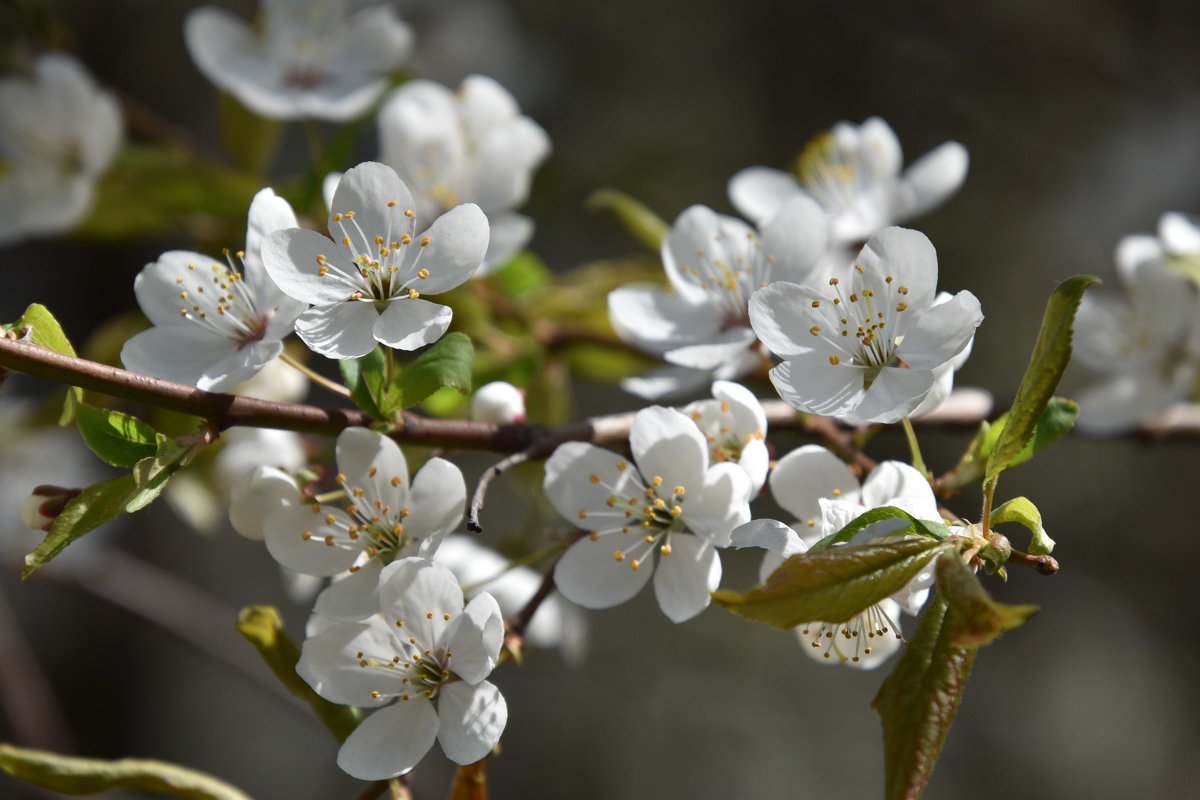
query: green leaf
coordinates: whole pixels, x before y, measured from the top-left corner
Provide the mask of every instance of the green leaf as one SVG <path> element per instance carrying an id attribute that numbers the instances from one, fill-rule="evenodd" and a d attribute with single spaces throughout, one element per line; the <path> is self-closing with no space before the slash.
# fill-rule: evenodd
<path id="1" fill-rule="evenodd" d="M 1009 522 L 1014 522 L 1022 525 L 1032 533 L 1032 537 L 1028 552 L 1034 555 L 1048 555 L 1054 550 L 1055 542 L 1047 534 L 1043 527 L 1040 512 L 1032 502 L 1024 497 L 1018 497 L 1009 500 L 992 511 L 991 526 Z"/>
<path id="2" fill-rule="evenodd" d="M 765 584 L 743 595 L 728 591 L 714 592 L 713 600 L 741 616 L 785 629 L 807 622 L 822 621 L 837 623 L 849 620 L 868 607 L 900 590 L 948 545 L 932 539 L 910 539 L 896 542 L 850 545 L 791 556 L 769 577 Z"/>
<path id="3" fill-rule="evenodd" d="M 35 303 L 29 306 L 12 327 L 18 331 L 27 324 L 32 328 L 31 340 L 38 345 L 59 353 L 75 357 L 76 352 L 66 336 L 61 326 L 48 309 L 43 305 Z M 83 402 L 83 390 L 75 386 L 68 386 L 66 400 L 58 422 L 60 426 L 67 426 L 73 421 L 78 408 Z"/>
<path id="4" fill-rule="evenodd" d="M 460 332 L 453 332 L 444 336 L 424 352 L 405 369 L 399 383 L 403 398 L 403 407 L 408 408 L 417 404 L 434 392 L 444 387 L 452 388 L 465 395 L 472 391 L 472 373 L 475 357 L 473 345 L 469 337 Z"/>
<path id="5" fill-rule="evenodd" d="M 943 483 L 943 488 L 958 489 L 980 478 L 993 450 L 1007 424 L 1008 414 L 1004 414 L 993 422 L 983 422 L 959 463 Z M 1014 458 L 1009 468 L 1019 465 L 1070 431 L 1079 415 L 1079 406 L 1073 400 L 1052 396 L 1036 425 L 1033 437 L 1023 450 Z"/>
<path id="6" fill-rule="evenodd" d="M 145 422 L 121 412 L 102 409 L 82 404 L 77 410 L 77 423 L 85 441 L 98 457 L 113 466 L 132 468 L 139 460 L 156 455 L 158 444 L 158 434 Z"/>
<path id="7" fill-rule="evenodd" d="M 240 611 L 237 622 L 237 629 L 258 651 L 270 669 L 287 690 L 308 704 L 328 730 L 339 742 L 343 742 L 358 725 L 361 717 L 357 708 L 334 704 L 321 697 L 297 674 L 296 667 L 301 653 L 286 634 L 279 612 L 272 606 L 249 606 Z"/>
<path id="8" fill-rule="evenodd" d="M 58 792 L 72 795 L 93 794 L 114 789 L 126 789 L 200 800 L 250 800 L 249 796 L 237 788 L 211 775 L 162 761 L 138 759 L 102 760 L 69 756 L 0 743 L 0 769 L 26 782 Z"/>
<path id="9" fill-rule="evenodd" d="M 550 283 L 552 275 L 549 269 L 539 257 L 530 251 L 522 250 L 513 255 L 501 268 L 489 277 L 510 296 L 515 297 L 535 291 Z"/>
<path id="10" fill-rule="evenodd" d="M 589 211 L 606 211 L 612 213 L 628 234 L 656 254 L 658 254 L 669 230 L 668 225 L 639 201 L 627 194 L 614 189 L 602 188 L 593 192 L 586 202 L 586 206 Z"/>
<path id="11" fill-rule="evenodd" d="M 947 632 L 951 646 L 976 648 L 989 644 L 1002 634 L 1024 624 L 1039 608 L 1033 605 L 1011 605 L 998 603 L 992 599 L 973 572 L 965 564 L 956 552 L 944 552 L 936 563 L 936 581 L 938 589 L 952 610 Z"/>
<path id="12" fill-rule="evenodd" d="M 993 488 L 1000 473 L 1015 463 L 1034 436 L 1035 430 L 1066 367 L 1072 353 L 1072 327 L 1076 312 L 1087 288 L 1100 280 L 1088 274 L 1067 279 L 1055 289 L 1047 304 L 1041 328 L 1028 366 L 1003 429 L 989 456 L 985 472 L 985 485 Z"/>
<path id="13" fill-rule="evenodd" d="M 890 532 L 894 534 L 909 533 L 939 540 L 948 538 L 951 534 L 947 526 L 940 522 L 920 520 L 898 507 L 885 506 L 871 509 L 854 519 L 839 531 L 825 537 L 808 549 L 809 553 L 827 550 L 834 545 L 849 541 L 861 530 L 871 524 L 887 519 L 900 518 L 908 520 L 910 524 L 907 528 Z"/>
<path id="14" fill-rule="evenodd" d="M 356 359 L 345 359 L 338 362 L 343 381 L 351 393 L 351 397 L 361 409 L 376 419 L 386 420 L 392 411 L 400 407 L 401 393 L 395 382 L 389 382 L 387 374 L 387 358 L 381 347 L 377 347 L 366 355 Z"/>
<path id="15" fill-rule="evenodd" d="M 929 779 L 959 705 L 977 652 L 976 648 L 956 646 L 951 640 L 952 621 L 950 608 L 939 590 L 930 601 L 915 633 L 904 649 L 900 659 L 872 702 L 872 706 L 880 715 L 883 728 L 885 759 L 885 799 L 890 800 L 917 800 Z"/>

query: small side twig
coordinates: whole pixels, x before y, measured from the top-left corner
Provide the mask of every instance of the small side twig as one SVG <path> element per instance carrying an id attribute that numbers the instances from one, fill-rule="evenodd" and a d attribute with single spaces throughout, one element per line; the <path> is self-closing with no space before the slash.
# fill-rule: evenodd
<path id="1" fill-rule="evenodd" d="M 1060 567 L 1056 559 L 1049 555 L 1032 555 L 1014 549 L 1011 553 L 1010 560 L 1032 568 L 1039 573 L 1043 575 L 1054 575 L 1059 571 Z"/>
<path id="2" fill-rule="evenodd" d="M 479 520 L 479 515 L 483 505 L 488 488 L 494 479 L 510 469 L 529 460 L 532 455 L 540 449 L 541 443 L 537 442 L 524 450 L 512 454 L 487 469 L 480 478 L 470 504 L 468 512 L 466 526 L 469 531 L 479 533 L 483 530 Z"/>

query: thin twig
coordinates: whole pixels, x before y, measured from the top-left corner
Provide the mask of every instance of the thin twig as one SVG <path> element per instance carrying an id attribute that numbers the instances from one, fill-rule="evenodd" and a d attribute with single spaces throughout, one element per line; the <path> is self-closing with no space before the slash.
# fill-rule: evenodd
<path id="1" fill-rule="evenodd" d="M 494 479 L 508 470 L 528 460 L 534 448 L 527 448 L 505 458 L 486 470 L 480 478 L 470 504 L 467 517 L 466 528 L 472 532 L 479 533 L 483 530 L 479 520 L 479 516 L 489 485 Z"/>
<path id="2" fill-rule="evenodd" d="M 1043 575 L 1051 575 L 1056 574 L 1059 570 L 1059 564 L 1056 559 L 1049 555 L 1032 555 L 1014 549 L 1011 552 L 1010 560 L 1032 568 Z"/>

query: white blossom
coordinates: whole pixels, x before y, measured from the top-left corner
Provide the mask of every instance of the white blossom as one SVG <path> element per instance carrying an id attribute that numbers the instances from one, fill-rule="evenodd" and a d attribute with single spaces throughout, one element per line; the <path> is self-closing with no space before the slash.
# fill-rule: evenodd
<path id="1" fill-rule="evenodd" d="M 0 245 L 26 237 L 62 233 L 71 230 L 90 210 L 96 182 L 112 161 L 122 137 L 122 121 L 116 98 L 99 88 L 77 59 L 63 53 L 48 53 L 37 59 L 29 76 L 8 76 L 0 82 Z"/>
<path id="2" fill-rule="evenodd" d="M 448 758 L 459 764 L 469 764 L 484 758 L 498 742 L 507 721 L 507 706 L 498 689 L 486 679 L 495 666 L 503 640 L 503 624 L 498 604 L 486 591 L 466 605 L 458 582 L 447 568 L 421 558 L 406 558 L 388 565 L 380 575 L 377 612 L 362 623 L 330 625 L 305 641 L 296 671 L 323 697 L 332 702 L 376 710 L 353 731 L 338 752 L 338 764 L 346 773 L 363 780 L 383 780 L 409 772 L 437 740 Z"/>
<path id="3" fill-rule="evenodd" d="M 350 13 L 348 0 L 262 0 L 261 35 L 242 19 L 211 5 L 191 11 L 185 23 L 185 39 L 189 52 L 199 69 L 216 87 L 235 96 L 245 107 L 264 117 L 287 120 L 307 117 L 345 122 L 362 114 L 386 91 L 388 73 L 403 64 L 411 51 L 412 33 L 388 5 L 371 6 Z"/>
<path id="4" fill-rule="evenodd" d="M 814 202 L 802 196 L 788 201 L 757 231 L 739 219 L 718 214 L 704 206 L 694 205 L 680 214 L 662 245 L 662 261 L 671 289 L 648 283 L 631 284 L 612 291 L 608 298 L 609 318 L 617 335 L 641 351 L 664 358 L 671 366 L 644 378 L 625 382 L 625 388 L 642 396 L 656 398 L 696 389 L 714 379 L 736 379 L 753 369 L 761 360 L 748 316 L 747 303 L 754 291 L 775 281 L 804 281 L 811 273 L 826 249 L 827 235 L 825 217 Z"/>
<path id="5" fill-rule="evenodd" d="M 503 424 L 523 423 L 526 417 L 525 398 L 524 390 L 503 381 L 494 381 L 479 387 L 473 394 L 470 405 L 470 416 L 473 420 Z"/>
<path id="6" fill-rule="evenodd" d="M 1200 228 L 1182 214 L 1166 214 L 1160 222 L 1158 238 L 1142 235 L 1125 237 L 1118 246 L 1116 256 L 1118 276 L 1124 294 L 1090 290 L 1083 299 L 1075 320 L 1075 354 L 1079 364 L 1106 376 L 1077 395 L 1082 410 L 1078 424 L 1081 431 L 1097 434 L 1114 434 L 1135 428 L 1138 424 L 1192 397 L 1200 374 L 1200 300 L 1195 283 L 1173 269 L 1180 262 L 1200 260 Z"/>
<path id="7" fill-rule="evenodd" d="M 829 216 L 833 241 L 843 244 L 852 244 L 864 241 L 887 226 L 905 222 L 941 204 L 960 187 L 967 173 L 968 157 L 966 149 L 958 142 L 946 142 L 920 158 L 901 174 L 902 156 L 898 138 L 885 121 L 873 116 L 860 125 L 840 121 L 831 130 L 815 137 L 805 148 L 797 163 L 796 175 L 767 167 L 751 167 L 738 172 L 729 183 L 729 196 L 734 205 L 744 216 L 757 221 L 768 219 L 784 202 L 801 193 L 815 199 Z"/>
<path id="8" fill-rule="evenodd" d="M 630 600 L 654 574 L 655 593 L 662 611 L 674 622 L 683 622 L 704 610 L 720 580 L 721 567 L 716 548 L 728 545 L 731 529 L 749 520 L 750 481 L 743 469 L 729 462 L 710 465 L 709 448 L 697 426 L 679 411 L 656 406 L 636 413 L 630 436 L 634 465 L 612 452 L 587 443 L 569 442 L 559 446 L 546 464 L 545 493 L 555 509 L 567 519 L 589 532 L 568 549 L 555 568 L 555 584 L 565 597 L 588 608 L 605 608 Z"/>
<path id="9" fill-rule="evenodd" d="M 267 549 L 278 562 L 295 572 L 324 577 L 340 576 L 317 598 L 316 613 L 338 620 L 356 621 L 374 612 L 380 571 L 391 562 L 409 556 L 431 557 L 446 534 L 460 524 L 466 503 L 466 486 L 458 467 L 441 458 L 430 458 L 409 484 L 407 464 L 401 449 L 393 440 L 364 428 L 348 428 L 339 435 L 336 444 L 337 482 L 345 492 L 346 507 L 317 501 L 281 508 L 266 518 L 264 529 Z"/>
<path id="10" fill-rule="evenodd" d="M 268 238 L 262 255 L 268 272 L 284 293 L 313 306 L 297 318 L 294 330 L 311 349 L 330 358 L 345 359 L 366 355 L 378 343 L 409 351 L 438 340 L 448 327 L 452 316 L 451 308 L 422 299 L 422 295 L 443 292 L 461 284 L 475 273 L 487 249 L 488 229 L 486 216 L 473 204 L 459 205 L 436 219 L 421 234 L 411 192 L 389 166 L 369 161 L 348 171 L 336 188 L 327 225 L 336 242 L 315 232 L 297 228 L 277 232 Z"/>
<path id="11" fill-rule="evenodd" d="M 756 495 L 766 481 L 770 459 L 766 443 L 767 419 L 758 398 L 742 385 L 728 381 L 717 381 L 712 384 L 712 399 L 695 401 L 681 410 L 699 426 L 707 442 L 712 463 L 728 461 L 738 464 L 751 480 L 752 497 Z"/>
<path id="12" fill-rule="evenodd" d="M 423 218 L 432 218 L 462 203 L 475 203 L 487 216 L 492 235 L 479 272 L 486 273 L 502 265 L 533 236 L 534 222 L 513 210 L 526 202 L 533 172 L 551 152 L 547 133 L 529 117 L 521 114 L 514 98 L 498 82 L 478 74 L 466 77 L 456 92 L 430 80 L 412 80 L 392 91 L 379 112 L 378 123 L 382 161 L 393 167 L 413 192 L 416 211 Z"/>
<path id="13" fill-rule="evenodd" d="M 983 317 L 977 298 L 963 290 L 945 302 L 935 302 L 937 256 L 929 240 L 920 232 L 890 227 L 871 237 L 852 267 L 820 289 L 780 281 L 756 292 L 750 302 L 750 319 L 757 336 L 782 361 L 769 375 L 781 398 L 799 410 L 839 417 L 851 415 L 866 422 L 894 422 L 914 412 L 935 388 L 947 365 L 967 347 Z"/>

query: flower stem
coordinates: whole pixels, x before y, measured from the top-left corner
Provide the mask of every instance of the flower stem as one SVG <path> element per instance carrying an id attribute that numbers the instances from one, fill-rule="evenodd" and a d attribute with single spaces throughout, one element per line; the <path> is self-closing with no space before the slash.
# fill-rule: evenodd
<path id="1" fill-rule="evenodd" d="M 280 354 L 283 361 L 299 371 L 315 383 L 328 390 L 340 396 L 348 398 L 352 396 L 349 389 L 317 373 L 285 350 Z"/>
<path id="2" fill-rule="evenodd" d="M 923 460 L 915 432 L 910 419 L 906 416 L 901 421 L 910 450 L 914 468 L 918 470 L 922 475 L 929 476 L 929 472 Z"/>

